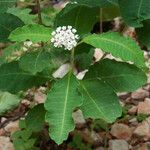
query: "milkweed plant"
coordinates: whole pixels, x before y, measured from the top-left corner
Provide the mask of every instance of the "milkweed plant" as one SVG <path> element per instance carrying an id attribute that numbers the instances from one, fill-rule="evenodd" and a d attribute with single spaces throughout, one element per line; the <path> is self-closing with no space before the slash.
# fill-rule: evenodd
<path id="1" fill-rule="evenodd" d="M 75 124 L 72 115 L 73 112 L 79 109 L 81 110 L 85 119 L 101 119 L 109 123 L 113 123 L 116 119 L 122 115 L 122 111 L 117 94 L 119 92 L 132 92 L 147 83 L 147 70 L 143 53 L 138 43 L 129 36 L 125 36 L 118 32 L 111 31 L 103 32 L 104 27 L 103 22 L 111 22 L 115 18 L 120 16 L 125 27 L 129 26 L 134 27 L 139 43 L 149 49 L 150 39 L 150 31 L 147 26 L 150 18 L 146 17 L 150 12 L 146 11 L 150 5 L 143 1 L 143 6 L 138 12 L 136 11 L 141 4 L 132 0 L 112 0 L 108 1 L 104 0 L 71 0 L 63 9 L 56 13 L 56 17 L 48 16 L 38 1 L 38 14 L 31 14 L 31 9 L 23 7 L 21 8 L 12 6 L 12 2 L 0 1 L 1 4 L 0 9 L 0 42 L 6 43 L 7 46 L 3 49 L 0 58 L 0 85 L 1 95 L 6 95 L 1 97 L 2 108 L 0 105 L 0 114 L 2 115 L 7 111 L 17 106 L 20 101 L 18 95 L 34 87 L 46 87 L 46 92 L 47 97 L 45 103 L 35 105 L 27 114 L 24 120 L 19 121 L 21 130 L 14 133 L 12 137 L 14 142 L 15 148 L 19 150 L 19 143 L 23 139 L 24 147 L 33 146 L 32 150 L 36 140 L 32 137 L 32 133 L 42 131 L 46 122 L 49 127 L 49 137 L 59 145 L 68 138 L 69 133 L 74 130 Z M 64 64 L 68 64 L 69 67 L 61 78 L 54 77 L 52 74 Z M 97 63 L 93 60 L 95 49 L 99 50 L 103 55 Z M 93 30 L 95 23 L 100 23 L 100 32 Z M 78 73 L 86 71 L 82 79 L 77 78 Z M 17 14 L 24 10 L 25 16 Z M 131 11 L 130 6 L 135 7 Z M 143 15 L 145 11 L 144 17 L 138 17 Z M 112 57 L 107 57 L 110 53 Z M 49 20 L 45 19 L 44 14 Z M 145 31 L 145 37 L 143 34 Z"/>

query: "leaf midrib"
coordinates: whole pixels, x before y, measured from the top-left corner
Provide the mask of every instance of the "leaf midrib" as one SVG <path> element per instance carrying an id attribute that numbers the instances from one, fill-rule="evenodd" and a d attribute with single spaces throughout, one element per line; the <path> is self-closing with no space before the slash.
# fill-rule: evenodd
<path id="1" fill-rule="evenodd" d="M 86 88 L 83 84 L 83 83 L 80 82 L 80 84 L 84 90 L 87 94 L 88 96 L 94 104 L 95 105 L 97 109 L 103 117 L 104 119 L 105 117 L 104 112 L 98 107 L 95 101 L 90 94 Z"/>
<path id="2" fill-rule="evenodd" d="M 64 129 L 64 125 L 66 114 L 67 103 L 68 101 L 69 89 L 70 85 L 71 73 L 69 73 L 68 77 L 68 81 L 67 85 L 65 98 L 64 105 L 64 110 L 62 116 L 63 116 L 62 121 L 62 123 L 60 131 L 59 142 L 61 140 L 63 131 Z"/>
<path id="3" fill-rule="evenodd" d="M 34 74 L 35 73 L 36 73 L 37 64 L 39 57 L 42 52 L 42 49 L 37 56 L 35 62 L 34 66 L 35 70 Z"/>
<path id="4" fill-rule="evenodd" d="M 46 33 L 48 34 L 41 33 L 43 34 L 32 33 L 34 34 L 28 33 L 21 34 L 23 33 L 19 34 L 21 35 L 17 35 L 17 40 L 19 37 L 23 37 L 24 38 L 25 37 L 26 38 L 28 34 L 30 39 L 30 37 L 35 37 L 35 35 L 38 36 L 37 38 L 36 36 L 36 40 L 40 35 L 41 38 L 41 36 L 44 37 L 50 37 L 50 34 Z M 12 34 L 15 35 L 16 37 L 16 34 Z"/>
<path id="5" fill-rule="evenodd" d="M 137 17 L 140 18 L 140 13 L 142 6 L 143 0 L 141 0 L 139 6 L 137 14 Z"/>

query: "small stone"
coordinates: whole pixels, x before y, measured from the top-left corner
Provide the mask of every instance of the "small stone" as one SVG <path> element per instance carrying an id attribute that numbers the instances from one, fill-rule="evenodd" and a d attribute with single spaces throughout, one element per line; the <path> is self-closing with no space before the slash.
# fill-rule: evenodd
<path id="1" fill-rule="evenodd" d="M 35 102 L 40 103 L 38 104 L 44 103 L 46 99 L 46 95 L 40 91 L 38 91 L 34 94 L 34 98 Z"/>
<path id="2" fill-rule="evenodd" d="M 144 102 L 139 102 L 138 107 L 138 114 L 145 114 L 150 115 L 150 98 L 146 98 Z"/>
<path id="3" fill-rule="evenodd" d="M 81 72 L 80 72 L 76 75 L 77 79 L 82 80 L 87 72 L 89 71 L 87 69 L 85 70 Z"/>
<path id="4" fill-rule="evenodd" d="M 5 136 L 6 133 L 4 129 L 2 129 L 4 128 L 0 129 L 0 136 Z"/>
<path id="5" fill-rule="evenodd" d="M 100 137 L 100 135 L 94 131 L 92 131 L 91 134 L 91 138 L 93 139 L 93 143 L 94 145 L 98 145 L 102 143 L 103 141 L 102 137 Z"/>
<path id="6" fill-rule="evenodd" d="M 148 72 L 148 79 L 147 83 L 150 83 L 150 74 Z"/>
<path id="7" fill-rule="evenodd" d="M 145 86 L 144 85 L 143 89 L 149 91 L 150 91 L 150 84 L 149 84 Z"/>
<path id="8" fill-rule="evenodd" d="M 138 89 L 138 90 L 132 93 L 131 96 L 134 100 L 135 99 L 139 100 L 142 99 L 140 100 L 147 98 L 145 97 L 149 97 L 149 92 L 143 89 Z"/>
<path id="9" fill-rule="evenodd" d="M 112 126 L 111 131 L 110 133 L 115 137 L 118 139 L 130 140 L 128 139 L 130 139 L 132 135 L 132 131 L 131 130 L 127 125 L 120 123 L 116 123 Z"/>
<path id="10" fill-rule="evenodd" d="M 62 65 L 51 75 L 55 78 L 62 78 L 68 73 L 70 68 L 70 65 L 71 64 L 67 63 Z"/>
<path id="11" fill-rule="evenodd" d="M 98 148 L 94 149 L 95 150 L 107 150 L 103 147 L 96 147 Z"/>
<path id="12" fill-rule="evenodd" d="M 73 118 L 75 123 L 78 124 L 85 124 L 86 122 L 83 115 L 81 110 L 76 110 L 78 111 L 73 112 Z"/>
<path id="13" fill-rule="evenodd" d="M 150 150 L 150 143 L 148 142 L 143 144 L 141 144 L 143 145 L 136 150 Z"/>
<path id="14" fill-rule="evenodd" d="M 7 120 L 7 118 L 3 117 L 1 118 L 1 122 L 3 122 Z"/>
<path id="15" fill-rule="evenodd" d="M 26 99 L 23 99 L 21 102 L 23 105 L 28 106 L 30 105 L 30 101 Z"/>
<path id="16" fill-rule="evenodd" d="M 0 150 L 14 150 L 13 145 L 10 141 L 10 139 L 9 138 L 4 136 L 0 136 Z"/>
<path id="17" fill-rule="evenodd" d="M 137 122 L 137 118 L 133 118 L 128 121 L 131 123 Z"/>
<path id="18" fill-rule="evenodd" d="M 95 62 L 97 62 L 103 57 L 104 53 L 101 49 L 96 48 L 95 51 L 94 55 L 95 59 Z"/>
<path id="19" fill-rule="evenodd" d="M 133 115 L 137 113 L 137 106 L 132 106 L 128 111 L 129 114 Z"/>
<path id="20" fill-rule="evenodd" d="M 145 136 L 149 137 L 150 135 L 150 117 L 145 120 L 140 124 L 138 126 L 134 131 L 133 133 L 138 136 Z"/>
<path id="21" fill-rule="evenodd" d="M 108 150 L 129 150 L 129 147 L 128 143 L 124 140 L 110 140 L 109 142 L 109 146 Z"/>
<path id="22" fill-rule="evenodd" d="M 14 121 L 16 122 L 11 122 L 4 128 L 6 132 L 8 132 L 12 133 L 18 130 L 19 130 L 19 121 Z"/>
<path id="23" fill-rule="evenodd" d="M 124 92 L 120 93 L 117 93 L 117 95 L 118 95 L 120 99 L 124 100 L 128 98 L 130 95 L 130 93 Z"/>

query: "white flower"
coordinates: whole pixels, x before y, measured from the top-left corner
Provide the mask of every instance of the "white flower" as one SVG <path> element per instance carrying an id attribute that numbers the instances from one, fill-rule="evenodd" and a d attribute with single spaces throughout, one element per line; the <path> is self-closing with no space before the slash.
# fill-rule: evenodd
<path id="1" fill-rule="evenodd" d="M 71 26 L 64 26 L 62 27 L 58 27 L 55 32 L 54 30 L 52 33 L 52 36 L 51 41 L 54 45 L 54 47 L 62 48 L 63 46 L 66 50 L 70 50 L 74 48 L 77 44 L 77 40 L 79 39 L 79 35 L 75 34 L 78 31 Z"/>

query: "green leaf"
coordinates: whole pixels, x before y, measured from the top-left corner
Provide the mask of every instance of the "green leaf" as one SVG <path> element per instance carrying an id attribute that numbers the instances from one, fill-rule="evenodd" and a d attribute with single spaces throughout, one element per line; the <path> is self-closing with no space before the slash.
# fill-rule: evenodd
<path id="1" fill-rule="evenodd" d="M 148 0 L 135 0 L 137 1 L 133 0 L 119 0 L 120 10 L 123 17 L 123 18 L 128 25 L 130 26 L 137 27 L 141 27 L 143 26 L 142 21 L 149 19 L 150 19 L 150 1 Z"/>
<path id="2" fill-rule="evenodd" d="M 83 97 L 83 104 L 81 107 L 81 109 L 85 118 L 100 119 L 102 119 L 109 123 L 111 123 L 115 121 L 116 119 L 117 118 L 121 116 L 121 108 L 119 103 L 118 98 L 116 94 L 110 86 L 101 80 L 96 79 L 94 80 L 84 80 L 80 82 L 80 85 L 79 90 Z"/>
<path id="3" fill-rule="evenodd" d="M 69 51 L 64 51 L 63 47 L 62 49 L 58 48 L 54 48 L 54 47 L 50 49 L 51 61 L 51 65 L 52 69 L 55 69 L 53 70 L 57 69 L 62 65 L 68 61 L 69 61 L 70 55 Z"/>
<path id="4" fill-rule="evenodd" d="M 75 127 L 75 125 L 72 117 L 72 113 L 74 109 L 82 104 L 82 101 L 80 96 L 77 90 L 78 83 L 76 78 L 70 73 L 68 75 L 63 78 L 63 79 L 56 82 L 53 87 L 51 91 L 49 91 L 48 97 L 46 102 L 45 104 L 45 108 L 47 111 L 46 116 L 46 120 L 49 124 L 50 125 L 49 132 L 50 136 L 57 144 L 61 144 L 63 141 L 67 139 L 69 132 L 73 130 Z"/>
<path id="5" fill-rule="evenodd" d="M 18 140 L 14 140 L 13 143 L 15 150 L 26 150 L 24 146 L 24 141 L 21 139 L 16 139 Z"/>
<path id="6" fill-rule="evenodd" d="M 24 24 L 19 18 L 11 14 L 3 13 L 5 14 L 0 14 L 0 42 L 6 42 L 10 41 L 8 39 L 9 34 L 18 27 L 23 26 Z"/>
<path id="7" fill-rule="evenodd" d="M 145 21 L 143 23 L 143 27 L 141 28 L 136 28 L 138 38 L 140 42 L 150 50 L 150 20 Z"/>
<path id="8" fill-rule="evenodd" d="M 36 51 L 25 53 L 20 59 L 19 64 L 20 68 L 24 70 L 25 71 L 32 72 L 30 73 L 35 74 L 42 71 L 46 68 L 50 66 L 51 57 L 50 53 L 42 50 L 38 51 Z"/>
<path id="9" fill-rule="evenodd" d="M 29 129 L 25 130 L 21 130 L 17 131 L 12 134 L 11 138 L 13 141 L 13 143 L 15 150 L 34 150 L 34 145 L 36 141 L 37 140 L 31 137 L 32 135 L 32 134 L 31 130 L 27 130 Z"/>
<path id="10" fill-rule="evenodd" d="M 12 32 L 11 33 L 9 37 L 10 40 L 13 41 L 21 42 L 24 41 L 29 40 L 33 42 L 42 42 L 40 41 L 46 42 L 50 40 L 51 36 L 51 32 L 53 31 L 49 28 L 45 27 L 41 25 L 36 24 L 32 24 L 30 25 L 26 25 L 22 27 L 17 28 L 17 29 Z"/>
<path id="11" fill-rule="evenodd" d="M 99 48 L 103 50 L 104 52 L 111 53 L 114 57 L 122 59 L 124 61 L 130 61 L 134 63 L 134 64 L 140 68 L 145 69 L 145 65 L 143 52 L 142 52 L 140 48 L 135 41 L 128 37 L 124 37 L 119 34 L 119 33 L 112 32 L 108 32 L 99 35 L 97 34 L 93 34 L 88 36 L 84 38 L 82 42 L 84 42 L 93 46 L 97 48 Z"/>
<path id="12" fill-rule="evenodd" d="M 36 106 L 29 111 L 25 119 L 26 124 L 27 128 L 33 131 L 34 132 L 38 132 L 42 130 L 44 126 L 45 120 L 45 112 L 46 112 L 44 108 L 44 105 L 42 104 L 40 104 Z"/>
<path id="13" fill-rule="evenodd" d="M 94 51 L 92 50 L 88 53 L 83 53 L 79 55 L 77 55 L 75 59 L 76 59 L 76 64 L 78 69 L 83 70 L 90 68 L 89 67 L 93 62 Z"/>
<path id="14" fill-rule="evenodd" d="M 91 8 L 87 6 L 83 5 L 72 4 L 68 4 L 63 10 L 59 12 L 60 13 L 56 16 L 55 23 L 55 27 L 60 26 L 67 25 L 65 26 L 69 25 L 73 26 L 76 30 L 77 28 L 78 33 L 81 34 L 89 33 L 92 29 L 97 20 L 97 16 L 99 15 L 99 8 Z"/>
<path id="15" fill-rule="evenodd" d="M 145 73 L 135 66 L 127 63 L 122 62 L 118 62 L 114 60 L 104 59 L 104 60 L 90 67 L 89 71 L 86 75 L 85 78 L 88 79 L 99 79 L 110 85 L 116 92 L 123 92 L 127 91 L 129 92 L 133 91 L 146 84 L 147 78 L 145 74 Z"/>
<path id="16" fill-rule="evenodd" d="M 78 69 L 80 70 L 84 70 L 88 68 L 92 63 L 93 61 L 94 52 L 95 52 L 94 48 L 92 46 L 85 43 L 83 43 L 79 45 L 75 48 L 75 63 Z"/>
<path id="17" fill-rule="evenodd" d="M 25 24 L 34 24 L 33 20 L 35 20 L 36 16 L 37 15 L 33 15 L 29 13 L 32 11 L 32 10 L 28 8 L 24 9 L 19 9 L 21 8 L 12 7 L 14 8 L 9 8 L 7 11 L 7 13 L 13 14 L 14 15 L 21 19 Z"/>
<path id="18" fill-rule="evenodd" d="M 100 13 L 99 19 L 100 17 L 99 21 L 101 18 L 103 22 L 104 21 L 110 21 L 114 19 L 115 18 L 120 16 L 120 10 L 118 6 L 108 6 L 110 7 L 101 8 L 102 12 L 102 14 Z M 102 18 L 101 17 L 102 15 Z"/>
<path id="19" fill-rule="evenodd" d="M 1 92 L 0 90 L 0 115 L 1 115 L 9 110 L 13 109 L 15 107 L 19 104 L 20 100 L 16 95 L 11 94 L 7 92 Z"/>
<path id="20" fill-rule="evenodd" d="M 8 8 L 13 6 L 16 2 L 16 0 L 0 0 L 0 13 L 2 13 L 6 12 Z M 1 20 L 1 19 L 0 18 L 0 20 Z"/>
<path id="21" fill-rule="evenodd" d="M 20 69 L 19 66 L 18 62 L 12 62 L 10 63 L 4 64 L 0 66 L 0 90 L 4 91 L 8 91 L 12 93 L 16 93 L 22 90 L 26 90 L 35 86 L 38 86 L 44 83 L 49 80 L 49 77 L 42 74 L 32 75 L 31 74 Z"/>
<path id="22" fill-rule="evenodd" d="M 113 5 L 117 5 L 118 4 L 118 0 L 71 0 L 71 1 L 76 3 L 79 4 L 86 5 L 92 7 L 107 7 Z"/>

